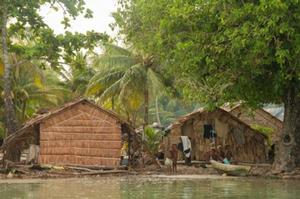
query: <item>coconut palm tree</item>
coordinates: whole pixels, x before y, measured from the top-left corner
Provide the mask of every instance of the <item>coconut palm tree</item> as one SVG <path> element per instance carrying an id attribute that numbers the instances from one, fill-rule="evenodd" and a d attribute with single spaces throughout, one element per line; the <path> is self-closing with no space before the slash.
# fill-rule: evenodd
<path id="1" fill-rule="evenodd" d="M 14 105 L 14 109 L 19 125 L 26 120 L 32 116 L 35 112 L 41 108 L 49 108 L 65 102 L 65 97 L 69 92 L 61 86 L 61 82 L 55 75 L 53 71 L 45 70 L 40 69 L 39 62 L 35 63 L 24 60 L 22 58 L 15 55 L 10 55 L 11 62 L 14 66 L 12 73 L 11 79 L 12 85 L 12 94 Z M 5 125 L 4 114 L 5 110 L 3 105 L 4 101 L 2 97 L 0 99 L 0 136 L 4 136 L 6 127 Z M 2 69 L 2 65 L 0 61 L 0 81 L 3 77 Z M 3 81 L 0 82 L 0 93 L 4 92 L 3 91 Z M 14 63 L 21 63 L 22 61 L 22 66 Z"/>
<path id="2" fill-rule="evenodd" d="M 179 117 L 183 115 L 187 114 L 203 106 L 200 104 L 193 102 L 187 101 L 183 101 L 180 97 L 174 98 L 176 97 L 171 96 L 167 93 L 163 93 L 162 95 L 158 96 L 156 102 L 151 104 L 149 111 L 149 115 L 152 120 L 153 120 L 158 117 L 160 118 L 158 121 L 160 120 L 162 126 L 166 126 L 173 122 Z"/>
<path id="3" fill-rule="evenodd" d="M 75 55 L 71 57 L 70 55 L 69 60 L 69 62 L 67 67 L 66 68 L 62 67 L 57 71 L 59 76 L 63 78 L 63 83 L 66 89 L 69 89 L 72 93 L 71 98 L 75 98 L 82 97 L 85 93 L 88 84 L 91 78 L 95 75 L 95 71 L 92 67 L 88 65 L 88 55 L 89 54 L 80 52 Z"/>
<path id="4" fill-rule="evenodd" d="M 138 54 L 134 51 L 110 44 L 105 46 L 105 50 L 103 54 L 94 57 L 93 64 L 97 71 L 94 77 L 90 81 L 87 90 L 87 95 L 91 95 L 99 98 L 99 100 L 102 104 L 110 100 L 113 107 L 115 101 L 117 101 L 124 106 L 126 112 L 132 113 L 131 121 L 135 122 L 135 116 L 142 106 L 144 107 L 144 125 L 147 125 L 149 121 L 148 116 L 150 99 L 162 90 L 163 84 L 162 77 L 159 72 L 159 65 L 155 63 L 152 56 Z"/>

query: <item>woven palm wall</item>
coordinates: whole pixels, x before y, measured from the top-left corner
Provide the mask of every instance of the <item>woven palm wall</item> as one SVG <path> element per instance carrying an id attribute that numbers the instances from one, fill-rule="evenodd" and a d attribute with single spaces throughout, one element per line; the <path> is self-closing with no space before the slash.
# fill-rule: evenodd
<path id="1" fill-rule="evenodd" d="M 39 161 L 41 164 L 64 165 L 72 164 L 81 165 L 97 165 L 114 167 L 119 165 L 121 144 L 121 128 L 117 120 L 108 113 L 89 104 L 85 103 L 79 103 L 51 117 L 40 124 L 40 150 Z"/>
<path id="2" fill-rule="evenodd" d="M 211 150 L 211 147 L 215 147 L 219 145 L 223 146 L 230 145 L 231 150 L 236 161 L 247 162 L 266 162 L 266 153 L 265 138 L 263 135 L 233 119 L 226 114 L 224 115 L 217 111 L 212 113 L 202 113 L 193 117 L 189 118 L 182 124 L 177 123 L 173 125 L 170 134 L 166 137 L 165 137 L 163 142 L 167 150 L 171 147 L 172 144 L 178 144 L 180 141 L 180 136 L 183 135 L 189 136 L 191 138 L 192 150 L 192 160 L 206 160 L 206 153 Z M 217 133 L 216 144 L 212 144 L 212 140 L 204 138 L 204 124 L 212 124 Z M 239 129 L 238 136 L 234 135 L 233 129 Z M 237 137 L 242 137 L 242 142 L 238 143 Z"/>
<path id="3" fill-rule="evenodd" d="M 253 112 L 254 113 L 248 113 L 250 112 L 239 107 L 237 108 L 232 110 L 230 113 L 234 115 L 244 122 L 250 125 L 256 124 L 267 127 L 272 128 L 274 132 L 274 135 L 278 135 L 281 131 L 282 133 L 283 126 L 283 122 L 273 116 L 262 109 L 258 109 Z"/>

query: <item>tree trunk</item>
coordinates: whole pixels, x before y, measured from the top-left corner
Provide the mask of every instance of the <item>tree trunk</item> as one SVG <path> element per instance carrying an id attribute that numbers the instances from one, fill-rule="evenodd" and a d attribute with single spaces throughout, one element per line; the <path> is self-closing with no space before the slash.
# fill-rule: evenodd
<path id="1" fill-rule="evenodd" d="M 161 125 L 161 123 L 159 113 L 158 101 L 157 96 L 155 100 L 156 111 L 156 115 L 157 121 L 159 125 L 160 127 Z"/>
<path id="2" fill-rule="evenodd" d="M 277 137 L 275 144 L 275 159 L 274 163 L 273 168 L 276 173 L 283 172 L 288 172 L 293 170 L 296 166 L 300 166 L 300 107 L 300 102 L 299 89 L 297 89 L 298 85 L 295 83 L 289 85 L 288 89 L 286 89 L 286 93 L 284 101 L 285 109 L 284 118 L 284 122 L 283 131 Z"/>
<path id="3" fill-rule="evenodd" d="M 9 62 L 9 56 L 7 44 L 7 26 L 6 28 L 7 22 L 7 13 L 5 8 L 3 8 L 2 13 L 2 25 L 1 29 L 2 35 L 1 34 L 2 40 L 3 59 L 5 71 L 4 72 L 4 79 L 3 77 L 4 85 L 4 97 L 3 95 L 6 115 L 6 126 L 8 131 L 8 135 L 14 133 L 17 128 L 17 122 L 14 107 L 12 96 L 11 81 L 11 73 L 12 67 L 10 63 Z"/>
<path id="4" fill-rule="evenodd" d="M 17 121 L 15 113 L 12 94 L 11 77 L 11 73 L 12 67 L 10 63 L 9 62 L 9 56 L 7 42 L 7 17 L 8 19 L 7 10 L 5 6 L 6 5 L 2 5 L 2 16 L 1 29 L 2 51 L 3 55 L 4 71 L 4 75 L 3 79 L 4 83 L 4 93 L 3 98 L 4 102 L 6 125 L 7 131 L 7 135 L 9 135 L 13 133 L 17 130 Z M 20 156 L 20 152 L 19 151 L 16 147 L 15 145 L 12 145 L 8 146 L 4 155 L 4 159 L 6 159 L 12 161 L 19 161 Z"/>
<path id="5" fill-rule="evenodd" d="M 8 145 L 5 150 L 4 157 L 4 158 L 2 159 L 7 160 L 14 162 L 18 162 L 20 161 L 21 153 L 21 152 L 17 146 L 17 144 L 13 143 L 12 143 Z"/>
<path id="6" fill-rule="evenodd" d="M 149 123 L 149 116 L 148 118 L 149 113 L 148 115 L 149 109 L 149 91 L 147 87 L 147 83 L 146 86 L 144 93 L 144 126 L 147 126 Z"/>

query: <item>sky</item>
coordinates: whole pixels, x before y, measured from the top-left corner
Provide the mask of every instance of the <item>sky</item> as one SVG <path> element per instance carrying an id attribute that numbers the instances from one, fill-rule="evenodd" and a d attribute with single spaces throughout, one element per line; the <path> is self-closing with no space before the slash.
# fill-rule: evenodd
<path id="1" fill-rule="evenodd" d="M 73 32 L 79 32 L 83 33 L 89 30 L 94 30 L 98 32 L 106 32 L 110 35 L 114 36 L 116 34 L 109 29 L 109 24 L 113 22 L 113 19 L 111 15 L 112 12 L 116 11 L 117 7 L 116 0 L 85 0 L 87 8 L 91 9 L 93 12 L 93 18 L 87 19 L 82 16 L 77 17 L 74 21 L 71 21 L 71 27 L 66 30 Z M 65 32 L 63 25 L 61 23 L 63 16 L 62 11 L 57 12 L 49 8 L 49 6 L 43 6 L 40 12 L 44 19 L 47 24 L 58 34 Z"/>

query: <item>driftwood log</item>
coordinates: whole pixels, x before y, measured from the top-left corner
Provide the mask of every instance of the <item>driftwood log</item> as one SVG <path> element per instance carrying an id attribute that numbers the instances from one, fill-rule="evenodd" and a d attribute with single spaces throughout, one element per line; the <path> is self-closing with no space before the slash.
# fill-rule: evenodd
<path id="1" fill-rule="evenodd" d="M 114 167 L 102 166 L 86 165 L 79 165 L 73 164 L 69 164 L 64 167 L 68 168 L 72 168 L 71 167 L 75 168 L 76 167 L 77 169 L 81 169 L 84 170 L 82 169 L 98 170 L 116 170 L 114 169 L 121 170 L 125 170 L 128 168 L 125 166 Z"/>
<path id="2" fill-rule="evenodd" d="M 121 170 L 108 170 L 104 171 L 96 171 L 88 172 L 78 173 L 75 175 L 97 175 L 106 174 L 110 174 L 125 173 L 130 173 L 129 171 Z"/>

